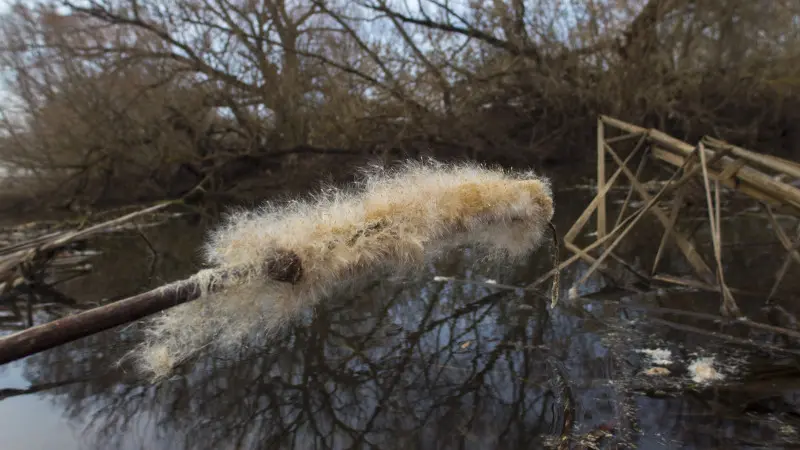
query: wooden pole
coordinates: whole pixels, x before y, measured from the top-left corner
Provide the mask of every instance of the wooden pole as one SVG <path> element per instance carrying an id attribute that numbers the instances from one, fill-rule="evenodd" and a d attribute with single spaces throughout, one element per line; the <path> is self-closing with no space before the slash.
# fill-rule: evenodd
<path id="1" fill-rule="evenodd" d="M 745 165 L 736 171 L 735 176 L 739 181 L 755 187 L 776 200 L 800 210 L 800 189 L 774 179 L 770 176 L 754 168 Z M 629 133 L 646 133 L 651 143 L 659 145 L 666 150 L 674 152 L 682 156 L 686 157 L 694 151 L 694 146 L 655 129 L 647 129 L 606 116 L 601 116 L 601 122 Z M 788 174 L 794 173 L 789 164 L 782 164 L 774 158 L 765 158 L 754 159 L 754 152 L 745 152 L 741 149 L 728 145 L 720 149 L 736 152 L 742 157 L 763 164 L 770 162 L 770 167 Z M 722 166 L 728 166 L 735 163 L 734 159 L 724 156 L 721 160 Z M 710 150 L 706 150 L 708 156 L 712 156 Z"/>
<path id="2" fill-rule="evenodd" d="M 574 222 L 572 226 L 567 232 L 563 238 L 565 242 L 571 243 L 591 218 L 591 216 L 595 211 L 600 203 L 606 196 L 608 192 L 614 184 L 617 178 L 622 172 L 622 168 L 618 168 L 607 180 L 603 188 L 599 190 L 593 199 L 578 219 Z M 641 149 L 644 142 L 644 135 L 632 152 L 623 160 L 626 165 L 638 152 Z"/>
<path id="3" fill-rule="evenodd" d="M 76 314 L 68 316 L 0 338 L 0 365 L 4 364 L 125 324 L 130 323 L 167 309 L 199 298 L 203 289 L 195 278 L 189 278 L 116 302 Z M 302 277 L 302 266 L 299 258 L 294 252 L 284 252 L 267 261 L 262 268 L 263 275 L 275 281 L 296 284 Z M 222 281 L 205 287 L 208 291 L 214 292 L 225 288 L 225 279 L 235 275 L 235 268 L 220 273 L 218 279 Z"/>
<path id="4" fill-rule="evenodd" d="M 795 179 L 800 179 L 800 165 L 799 163 L 771 155 L 762 154 L 751 151 L 705 135 L 702 139 L 714 147 L 722 149 L 729 148 L 734 156 L 744 159 L 752 163 L 792 177 Z"/>
<path id="5" fill-rule="evenodd" d="M 600 195 L 601 192 L 605 192 L 606 179 L 605 160 L 605 146 L 604 125 L 602 120 L 598 118 L 597 125 L 597 190 L 598 194 L 597 215 L 597 238 L 601 238 L 605 237 L 607 231 L 606 224 L 606 198 L 604 194 Z"/>

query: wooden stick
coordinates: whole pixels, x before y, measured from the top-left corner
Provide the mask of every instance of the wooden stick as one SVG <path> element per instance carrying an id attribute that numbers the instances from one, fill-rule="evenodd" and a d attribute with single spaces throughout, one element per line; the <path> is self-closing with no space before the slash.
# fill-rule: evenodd
<path id="1" fill-rule="evenodd" d="M 563 238 L 565 242 L 572 242 L 577 235 L 583 228 L 589 220 L 602 199 L 606 196 L 608 191 L 612 188 L 616 180 L 622 173 L 622 168 L 618 167 L 611 177 L 607 179 L 603 189 L 599 191 L 577 220 L 576 220 Z M 645 141 L 644 135 L 639 141 L 634 149 L 626 158 L 622 164 L 627 164 L 639 151 Z"/>
<path id="2" fill-rule="evenodd" d="M 779 241 L 786 251 L 800 264 L 800 252 L 793 248 L 794 246 L 791 240 L 777 221 L 777 220 L 771 208 L 767 205 L 761 205 L 766 212 L 771 226 Z"/>
<path id="3" fill-rule="evenodd" d="M 602 121 L 598 119 L 597 126 L 597 193 L 604 192 L 606 181 L 605 158 L 605 151 L 604 126 Z M 605 194 L 599 198 L 597 206 L 597 238 L 603 238 L 606 234 L 606 203 Z"/>
<path id="4" fill-rule="evenodd" d="M 610 138 L 606 138 L 605 141 L 608 144 L 629 140 L 633 138 L 640 137 L 643 135 L 640 133 L 629 133 L 627 134 L 618 136 Z"/>
<path id="5" fill-rule="evenodd" d="M 741 181 L 749 183 L 770 196 L 797 209 L 800 209 L 800 189 L 777 180 L 755 168 L 745 166 L 736 172 L 736 178 Z M 687 156 L 694 150 L 694 146 L 655 129 L 648 129 L 627 123 L 623 121 L 606 116 L 601 116 L 600 121 L 605 124 L 630 133 L 646 133 L 650 142 L 659 144 L 666 149 L 677 153 L 683 156 Z M 753 159 L 754 152 L 744 151 L 731 145 L 722 145 L 723 149 L 731 152 L 735 152 L 738 157 L 763 164 L 769 159 L 772 167 L 785 173 L 790 165 L 772 158 L 765 158 Z M 734 163 L 734 159 L 724 156 L 721 160 L 723 165 L 727 166 Z M 790 169 L 789 173 L 793 173 Z"/>
<path id="6" fill-rule="evenodd" d="M 0 339 L 0 365 L 8 363 L 124 324 L 130 323 L 167 309 L 199 298 L 203 289 L 195 278 L 189 278 L 129 298 L 23 330 Z M 301 279 L 303 274 L 301 261 L 295 253 L 286 251 L 265 262 L 262 271 L 263 275 L 275 281 L 295 284 Z M 204 287 L 210 292 L 216 292 L 226 287 L 224 280 L 236 275 L 236 269 L 229 269 L 220 273 L 219 278 L 222 282 L 212 284 Z"/>
<path id="7" fill-rule="evenodd" d="M 796 179 L 800 179 L 800 164 L 793 161 L 787 160 L 771 155 L 762 154 L 751 151 L 705 135 L 702 139 L 714 147 L 722 149 L 727 148 L 731 149 L 733 154 L 738 157 L 746 160 L 752 163 L 790 176 Z"/>
<path id="8" fill-rule="evenodd" d="M 108 221 L 97 224 L 82 230 L 51 233 L 45 236 L 36 238 L 31 241 L 8 247 L 3 250 L 3 254 L 0 258 L 0 275 L 8 272 L 34 257 L 36 254 L 60 248 L 74 241 L 86 238 L 92 235 L 116 228 L 138 217 L 158 211 L 176 203 L 175 201 L 167 201 Z"/>
<path id="9" fill-rule="evenodd" d="M 708 168 L 711 179 L 719 179 L 722 184 L 731 189 L 736 190 L 754 199 L 776 207 L 783 205 L 785 203 L 765 193 L 755 186 L 743 181 L 737 182 L 730 178 L 722 178 L 719 173 L 712 168 Z M 654 145 L 652 149 L 653 156 L 675 167 L 680 167 L 683 163 L 685 159 L 680 155 L 673 153 Z M 713 166 L 714 157 L 710 161 Z M 792 206 L 786 206 L 793 208 L 792 211 L 796 211 Z"/>
<path id="10" fill-rule="evenodd" d="M 669 226 L 669 218 L 657 205 L 657 201 L 666 193 L 675 189 L 689 180 L 694 169 L 685 175 L 677 182 L 673 183 L 679 172 L 675 172 L 664 186 L 656 195 L 651 197 L 636 179 L 633 173 L 627 167 L 623 167 L 626 176 L 642 198 L 647 203 L 635 215 L 637 223 L 645 212 L 652 212 L 665 228 Z M 699 277 L 706 281 L 713 278 L 713 273 L 696 250 L 694 245 L 689 238 L 674 230 L 672 236 L 675 241 Z M 606 150 L 618 164 L 622 163 L 619 156 L 608 146 Z M 598 264 L 603 262 L 609 250 L 598 258 Z M 618 241 L 611 244 L 608 248 L 613 249 L 622 237 L 618 237 Z M 587 279 L 586 273 L 578 285 Z M 629 232 L 630 227 L 623 232 L 623 236 Z M 590 267 L 588 274 L 597 267 Z M 689 163 L 687 158 L 684 164 Z"/>
<path id="11" fill-rule="evenodd" d="M 724 272 L 722 265 L 721 246 L 721 230 L 719 186 L 719 180 L 715 180 L 715 190 L 714 201 L 712 201 L 711 191 L 706 153 L 704 145 L 701 141 L 698 145 L 699 154 L 703 177 L 704 187 L 707 205 L 709 223 L 716 267 L 716 271 L 717 283 L 720 289 L 723 299 L 723 304 L 721 311 L 727 316 L 740 316 L 741 314 L 733 296 L 729 290 L 725 281 Z"/>
<path id="12" fill-rule="evenodd" d="M 631 200 L 633 194 L 634 188 L 632 182 L 627 191 L 626 197 L 621 207 L 614 225 L 616 227 L 622 221 L 624 217 Z M 648 156 L 646 153 L 641 159 L 635 173 L 637 180 L 641 178 L 642 172 L 648 160 Z"/>
<path id="13" fill-rule="evenodd" d="M 766 299 L 766 303 L 769 303 L 775 295 L 791 264 L 792 260 L 792 252 L 787 252 L 781 267 L 776 273 L 775 277 L 775 281 Z M 800 233 L 799 233 L 793 249 L 794 250 L 800 249 Z"/>
<path id="14" fill-rule="evenodd" d="M 800 209 L 800 190 L 788 184 L 778 181 L 758 170 L 745 165 L 736 172 L 736 178 L 758 187 L 762 191 L 775 198 Z M 657 130 L 651 130 L 650 137 L 667 149 L 676 151 L 685 156 L 687 156 L 693 147 L 668 135 Z M 736 162 L 730 157 L 724 157 L 720 160 L 725 167 Z M 727 150 L 732 151 L 731 147 L 727 147 L 722 150 Z M 706 150 L 707 155 L 712 151 Z"/>
<path id="15" fill-rule="evenodd" d="M 688 184 L 684 184 L 678 188 L 672 203 L 672 207 L 669 218 L 669 222 L 661 239 L 653 264 L 650 274 L 652 276 L 656 274 L 657 272 L 658 265 L 665 251 L 667 242 L 669 241 L 670 235 L 676 227 L 678 217 L 683 206 Z"/>
<path id="16" fill-rule="evenodd" d="M 619 232 L 628 226 L 630 222 L 637 218 L 641 211 L 637 211 L 626 218 L 617 226 L 603 237 L 596 240 L 578 253 L 574 254 L 569 258 L 560 263 L 557 267 L 544 274 L 526 287 L 533 288 L 538 286 L 557 274 L 562 270 L 576 262 L 577 260 L 582 259 L 582 254 L 586 254 L 610 240 Z M 674 184 L 667 183 L 656 195 L 656 199 L 668 192 L 681 186 L 683 182 L 689 179 L 688 175 L 683 178 Z"/>

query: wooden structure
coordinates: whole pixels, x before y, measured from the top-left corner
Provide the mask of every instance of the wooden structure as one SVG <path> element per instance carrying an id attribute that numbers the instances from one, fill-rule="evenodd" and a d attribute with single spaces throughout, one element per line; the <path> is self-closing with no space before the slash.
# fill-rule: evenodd
<path id="1" fill-rule="evenodd" d="M 738 191 L 758 203 L 764 211 L 786 252 L 783 265 L 777 274 L 770 298 L 774 294 L 793 261 L 800 265 L 800 226 L 793 241 L 776 220 L 775 210 L 783 210 L 800 218 L 800 190 L 795 185 L 800 178 L 800 163 L 754 152 L 705 136 L 694 146 L 654 129 L 647 129 L 609 117 L 600 116 L 597 127 L 597 194 L 564 237 L 564 246 L 575 255 L 561 264 L 560 269 L 581 258 L 591 266 L 578 284 L 582 283 L 611 257 L 618 260 L 614 250 L 645 215 L 652 214 L 663 227 L 663 235 L 648 278 L 656 281 L 686 285 L 719 292 L 722 297 L 722 314 L 735 317 L 739 312 L 733 294 L 726 284 L 722 268 L 720 195 L 722 187 Z M 707 211 L 707 221 L 712 239 L 714 261 L 711 267 L 701 256 L 692 237 L 678 230 L 675 226 L 681 212 L 691 179 L 702 183 Z M 681 279 L 667 275 L 659 275 L 657 269 L 666 245 L 676 245 L 694 272 L 695 280 Z M 640 181 L 640 175 L 649 161 L 676 169 L 655 193 Z M 614 222 L 609 219 L 606 198 L 611 188 L 620 183 L 620 175 L 629 182 L 628 193 Z M 596 240 L 584 248 L 575 245 L 575 240 L 594 215 L 596 219 Z M 632 208 L 634 192 L 641 200 L 641 208 Z M 635 171 L 628 166 L 638 155 L 639 163 Z M 627 145 L 629 150 L 626 155 L 613 147 Z M 593 250 L 601 250 L 599 255 L 591 256 Z"/>

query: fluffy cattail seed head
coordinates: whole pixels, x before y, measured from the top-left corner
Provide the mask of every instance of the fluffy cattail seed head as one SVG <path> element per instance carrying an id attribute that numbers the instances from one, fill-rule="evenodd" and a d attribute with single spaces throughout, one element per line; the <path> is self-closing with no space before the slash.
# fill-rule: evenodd
<path id="1" fill-rule="evenodd" d="M 222 227 L 213 232 L 205 247 L 206 261 L 212 268 L 194 276 L 201 287 L 223 282 L 223 289 L 205 293 L 199 300 L 174 308 L 154 320 L 143 343 L 135 352 L 141 368 L 157 378 L 167 375 L 174 366 L 208 345 L 224 348 L 234 345 L 253 332 L 274 333 L 304 309 L 311 307 L 340 288 L 369 279 L 375 272 L 390 269 L 395 273 L 423 267 L 426 261 L 453 247 L 470 245 L 483 251 L 488 258 L 512 262 L 529 254 L 541 245 L 554 211 L 551 189 L 548 180 L 527 172 L 523 173 L 489 169 L 476 164 L 446 165 L 432 161 L 407 163 L 397 170 L 367 169 L 360 183 L 350 190 L 325 190 L 308 200 L 266 205 L 259 210 L 233 213 Z M 227 275 L 224 281 L 214 279 L 223 270 Z"/>

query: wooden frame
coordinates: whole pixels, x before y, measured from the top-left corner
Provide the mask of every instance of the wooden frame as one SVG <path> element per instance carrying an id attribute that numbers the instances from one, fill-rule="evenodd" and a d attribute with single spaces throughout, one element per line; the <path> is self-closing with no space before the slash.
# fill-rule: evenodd
<path id="1" fill-rule="evenodd" d="M 789 238 L 774 218 L 773 208 L 781 208 L 800 218 L 800 189 L 786 182 L 781 178 L 800 179 L 800 164 L 743 149 L 706 136 L 694 146 L 656 130 L 639 127 L 611 117 L 601 116 L 597 123 L 597 194 L 564 236 L 564 246 L 574 255 L 559 265 L 560 270 L 580 259 L 589 264 L 589 268 L 577 284 L 583 283 L 611 257 L 620 260 L 613 251 L 645 216 L 653 215 L 664 229 L 649 277 L 654 281 L 698 287 L 719 292 L 722 298 L 721 312 L 728 316 L 739 316 L 739 310 L 723 271 L 720 195 L 722 187 L 733 189 L 761 204 L 766 211 L 780 242 L 787 252 L 784 264 L 777 274 L 770 298 L 775 294 L 792 261 L 800 263 L 800 228 L 794 241 Z M 701 256 L 693 239 L 676 228 L 683 207 L 687 184 L 693 178 L 699 178 L 702 183 L 708 210 L 707 221 L 712 239 L 712 266 Z M 656 272 L 666 246 L 675 245 L 691 267 L 697 280 L 687 280 Z M 652 195 L 639 179 L 649 161 L 677 169 L 656 194 Z M 619 183 L 622 175 L 628 184 L 628 192 L 613 226 L 609 227 L 606 197 L 613 186 Z M 584 248 L 577 246 L 574 239 L 584 230 L 592 216 L 596 215 L 596 240 Z M 611 145 L 638 139 L 632 150 L 624 158 Z M 636 209 L 631 208 L 634 192 L 644 205 Z M 635 173 L 628 166 L 636 157 L 640 158 Z M 533 284 L 539 284 L 553 275 L 552 271 Z M 590 253 L 597 249 L 602 249 L 597 257 Z M 668 194 L 673 194 L 670 201 L 666 202 Z M 607 137 L 620 132 L 624 134 Z"/>

